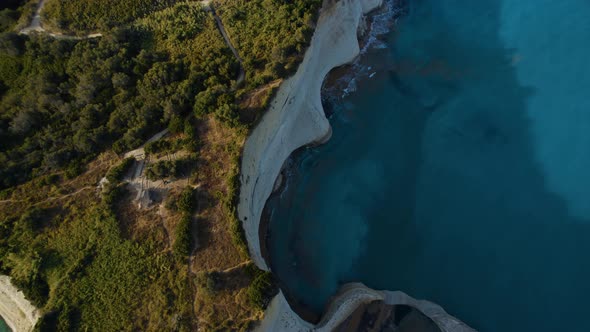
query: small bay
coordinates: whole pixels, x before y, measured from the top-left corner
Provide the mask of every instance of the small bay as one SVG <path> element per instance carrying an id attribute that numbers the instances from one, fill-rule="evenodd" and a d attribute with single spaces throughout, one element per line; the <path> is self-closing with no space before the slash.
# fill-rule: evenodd
<path id="1" fill-rule="evenodd" d="M 365 77 L 357 82 L 355 92 L 334 102 L 332 119 L 333 137 L 327 144 L 298 152 L 292 160 L 285 191 L 268 201 L 270 216 L 268 248 L 272 268 L 291 300 L 319 314 L 341 284 L 357 280 L 375 289 L 401 290 L 413 296 L 438 303 L 455 316 L 481 331 L 590 331 L 590 308 L 586 305 L 590 292 L 590 152 L 590 55 L 590 4 L 583 0 L 548 1 L 508 0 L 409 0 L 407 13 L 384 38 L 387 47 L 370 49 L 359 62 Z"/>

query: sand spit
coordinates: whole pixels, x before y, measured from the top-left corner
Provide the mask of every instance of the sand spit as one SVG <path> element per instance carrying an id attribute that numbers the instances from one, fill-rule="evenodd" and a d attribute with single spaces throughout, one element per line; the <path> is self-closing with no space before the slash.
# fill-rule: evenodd
<path id="1" fill-rule="evenodd" d="M 284 162 L 294 150 L 302 146 L 326 140 L 332 130 L 325 116 L 321 101 L 321 86 L 329 70 L 353 61 L 360 52 L 357 36 L 357 29 L 364 14 L 380 6 L 383 0 L 325 0 L 312 40 L 302 62 L 294 76 L 284 81 L 265 115 L 246 141 L 242 162 L 240 201 L 238 207 L 238 215 L 243 224 L 252 258 L 258 267 L 269 270 L 261 254 L 258 231 L 263 208 L 273 189 L 274 184 Z"/>
<path id="2" fill-rule="evenodd" d="M 13 332 L 25 332 L 32 331 L 36 323 L 40 316 L 38 309 L 33 306 L 25 297 L 23 293 L 13 286 L 8 276 L 2 275 L 0 277 L 0 314 L 4 319 Z"/>

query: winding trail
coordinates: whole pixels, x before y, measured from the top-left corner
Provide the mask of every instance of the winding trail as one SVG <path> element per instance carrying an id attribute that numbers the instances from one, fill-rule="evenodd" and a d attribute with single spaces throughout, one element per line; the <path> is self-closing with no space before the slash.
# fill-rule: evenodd
<path id="1" fill-rule="evenodd" d="M 229 273 L 239 269 L 253 262 L 252 260 L 246 260 L 236 265 L 225 269 L 218 272 L 225 273 Z"/>
<path id="2" fill-rule="evenodd" d="M 47 30 L 42 26 L 41 21 L 41 13 L 44 6 L 47 0 L 40 0 L 32 20 L 29 26 L 19 31 L 19 33 L 24 35 L 28 35 L 32 33 L 38 33 L 45 34 L 52 37 L 57 39 L 70 40 L 79 40 L 97 38 L 102 37 L 102 33 L 95 33 L 84 36 L 66 35 L 61 33 L 57 33 L 51 32 Z"/>
<path id="3" fill-rule="evenodd" d="M 32 204 L 32 206 L 38 205 L 49 201 L 64 199 L 65 198 L 76 195 L 86 190 L 92 189 L 95 187 L 91 186 L 86 186 L 81 188 L 74 192 L 66 194 L 60 196 L 50 197 Z M 20 200 L 10 199 L 6 199 L 4 200 L 0 200 L 0 204 L 5 203 L 9 203 L 24 202 L 28 200 L 24 199 Z"/>

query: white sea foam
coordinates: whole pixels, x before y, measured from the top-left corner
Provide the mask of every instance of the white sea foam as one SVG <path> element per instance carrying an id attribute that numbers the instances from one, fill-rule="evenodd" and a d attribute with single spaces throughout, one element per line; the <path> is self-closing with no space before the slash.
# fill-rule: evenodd
<path id="1" fill-rule="evenodd" d="M 369 33 L 360 52 L 361 55 L 365 54 L 371 50 L 378 49 L 384 49 L 388 47 L 386 43 L 382 40 L 382 36 L 389 33 L 398 16 L 402 13 L 405 7 L 402 0 L 385 0 L 382 8 L 380 12 L 372 16 L 369 29 Z M 371 69 L 375 66 L 367 66 L 361 62 L 361 57 L 359 57 L 351 64 L 352 68 L 349 73 L 337 80 L 342 83 L 337 86 L 345 86 L 340 97 L 342 99 L 356 91 L 357 85 L 357 80 L 372 78 L 377 72 Z M 336 91 L 327 91 L 330 93 Z"/>

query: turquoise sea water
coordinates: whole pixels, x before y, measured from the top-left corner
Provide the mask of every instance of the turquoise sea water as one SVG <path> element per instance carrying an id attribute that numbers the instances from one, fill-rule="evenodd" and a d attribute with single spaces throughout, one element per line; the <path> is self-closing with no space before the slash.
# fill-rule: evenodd
<path id="1" fill-rule="evenodd" d="M 0 315 L 0 332 L 11 332 L 11 331 L 4 321 Z"/>
<path id="2" fill-rule="evenodd" d="M 480 331 L 590 331 L 590 166 L 590 2 L 583 0 L 409 0 L 407 13 L 386 37 L 387 48 L 369 50 L 358 66 L 376 74 L 370 79 L 358 81 L 356 92 L 337 102 L 332 120 L 334 135 L 330 143 L 298 153 L 286 191 L 268 203 L 271 210 L 269 249 L 272 268 L 292 299 L 319 313 L 341 283 L 358 280 L 376 289 L 402 290 L 413 296 L 438 302 L 449 312 Z"/>

